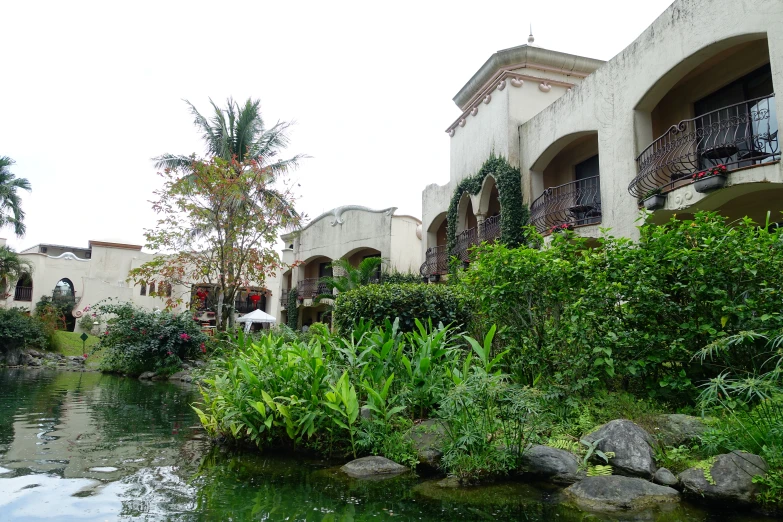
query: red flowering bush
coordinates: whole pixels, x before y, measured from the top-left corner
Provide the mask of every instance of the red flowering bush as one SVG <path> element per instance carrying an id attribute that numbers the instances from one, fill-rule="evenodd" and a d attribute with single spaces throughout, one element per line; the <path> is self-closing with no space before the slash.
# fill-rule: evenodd
<path id="1" fill-rule="evenodd" d="M 176 314 L 160 311 L 152 312 L 137 308 L 129 303 L 117 304 L 107 302 L 98 304 L 95 308 L 106 320 L 108 326 L 95 349 L 106 351 L 101 370 L 137 375 L 146 371 L 175 372 L 181 367 L 182 360 L 193 358 L 206 351 L 200 348 L 207 342 L 207 337 L 201 332 L 198 324 L 192 320 L 190 314 Z"/>
<path id="2" fill-rule="evenodd" d="M 556 225 L 551 227 L 549 231 L 551 235 L 552 234 L 558 232 L 562 232 L 569 231 L 573 230 L 574 227 L 572 223 L 562 223 L 558 225 Z"/>
<path id="3" fill-rule="evenodd" d="M 693 180 L 698 180 L 717 175 L 727 175 L 727 168 L 724 164 L 720 164 L 709 169 L 695 173 L 692 177 Z"/>

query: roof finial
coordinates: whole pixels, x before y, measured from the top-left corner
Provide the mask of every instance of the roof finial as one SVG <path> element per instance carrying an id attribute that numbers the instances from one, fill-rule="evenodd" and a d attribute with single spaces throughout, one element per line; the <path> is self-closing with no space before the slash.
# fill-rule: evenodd
<path id="1" fill-rule="evenodd" d="M 528 45 L 532 45 L 533 44 L 535 40 L 533 35 L 532 32 L 532 24 L 530 24 L 530 34 L 528 40 Z"/>

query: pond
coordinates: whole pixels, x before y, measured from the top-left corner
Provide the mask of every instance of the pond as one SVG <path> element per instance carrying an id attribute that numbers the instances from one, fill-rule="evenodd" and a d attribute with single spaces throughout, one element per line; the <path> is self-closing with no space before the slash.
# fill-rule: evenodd
<path id="1" fill-rule="evenodd" d="M 686 503 L 673 509 L 600 517 L 579 512 L 560 504 L 559 489 L 516 482 L 503 482 L 476 488 L 448 489 L 437 486 L 436 481 L 406 476 L 381 482 L 351 480 L 335 470 L 334 463 L 247 451 L 229 451 L 211 447 L 189 405 L 200 398 L 193 385 L 147 382 L 96 373 L 0 369 L 0 521 L 215 520 L 359 521 L 363 520 L 468 521 L 492 520 L 565 521 L 577 520 L 744 521 L 771 519 L 735 516 L 727 512 L 711 513 Z"/>

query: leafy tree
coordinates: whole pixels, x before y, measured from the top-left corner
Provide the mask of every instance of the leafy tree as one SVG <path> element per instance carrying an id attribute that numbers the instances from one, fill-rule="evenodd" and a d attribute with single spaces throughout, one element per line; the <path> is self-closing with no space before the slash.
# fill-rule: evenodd
<path id="1" fill-rule="evenodd" d="M 25 274 L 31 275 L 34 267 L 28 261 L 21 259 L 17 253 L 7 246 L 2 246 L 0 249 L 0 294 L 6 294 L 11 283 L 17 280 Z"/>
<path id="2" fill-rule="evenodd" d="M 206 144 L 208 157 L 218 157 L 228 161 L 235 159 L 241 163 L 252 160 L 264 165 L 276 175 L 281 175 L 298 166 L 298 162 L 306 156 L 297 155 L 285 160 L 276 158 L 281 150 L 287 147 L 290 141 L 288 131 L 293 122 L 278 122 L 268 130 L 261 115 L 260 100 L 248 99 L 242 107 L 230 97 L 224 110 L 209 99 L 215 113 L 209 119 L 200 113 L 191 102 L 185 100 L 194 118 L 194 124 L 202 133 L 202 137 Z M 157 169 L 180 169 L 190 167 L 194 157 L 167 153 L 155 158 Z"/>
<path id="3" fill-rule="evenodd" d="M 152 207 L 160 216 L 157 227 L 145 232 L 147 247 L 158 252 L 173 252 L 167 255 L 160 255 L 130 272 L 128 276 L 138 284 L 160 280 L 187 286 L 203 283 L 215 284 L 217 292 L 217 323 L 220 330 L 225 330 L 232 318 L 231 307 L 239 290 L 252 284 L 261 283 L 280 266 L 280 260 L 273 246 L 281 230 L 298 226 L 301 217 L 293 210 L 293 198 L 289 189 L 280 179 L 279 172 L 264 166 L 254 159 L 243 161 L 215 157 L 206 161 L 194 161 L 186 167 L 168 168 L 162 175 L 165 181 L 163 188 L 155 192 L 157 198 Z M 182 296 L 167 296 L 167 308 L 183 302 Z"/>
<path id="4" fill-rule="evenodd" d="M 18 189 L 30 191 L 31 187 L 29 181 L 23 178 L 17 178 L 10 171 L 10 167 L 16 162 L 10 158 L 5 156 L 0 156 L 0 227 L 8 225 L 12 226 L 16 236 L 21 237 L 25 234 L 26 228 L 23 222 L 25 214 L 21 207 L 21 201 L 17 191 Z"/>

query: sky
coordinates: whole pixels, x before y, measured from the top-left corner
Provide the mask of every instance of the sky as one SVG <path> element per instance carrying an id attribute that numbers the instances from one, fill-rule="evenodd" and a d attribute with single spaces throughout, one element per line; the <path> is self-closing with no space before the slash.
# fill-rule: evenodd
<path id="1" fill-rule="evenodd" d="M 14 158 L 13 174 L 31 181 L 32 193 L 22 193 L 27 235 L 17 239 L 8 227 L 0 232 L 17 251 L 39 243 L 86 247 L 88 240 L 108 239 L 143 245 L 143 229 L 153 227 L 156 217 L 149 204 L 161 182 L 151 158 L 163 153 L 202 154 L 206 151 L 183 100 L 189 100 L 206 115 L 210 98 L 222 106 L 228 97 L 260 99 L 265 122 L 294 121 L 289 148 L 280 157 L 302 153 L 311 156 L 289 177 L 299 185 L 297 207 L 311 219 L 339 205 L 357 204 L 375 208 L 399 207 L 397 213 L 421 217 L 421 192 L 430 183 L 446 184 L 449 177 L 449 137 L 444 131 L 461 113 L 451 99 L 494 52 L 526 43 L 531 23 L 537 47 L 607 60 L 627 46 L 668 7 L 672 0 L 622 0 L 494 1 L 471 2 L 430 0 L 385 2 L 324 1 L 106 2 L 25 0 L 0 2 L 0 64 L 0 155 Z"/>

